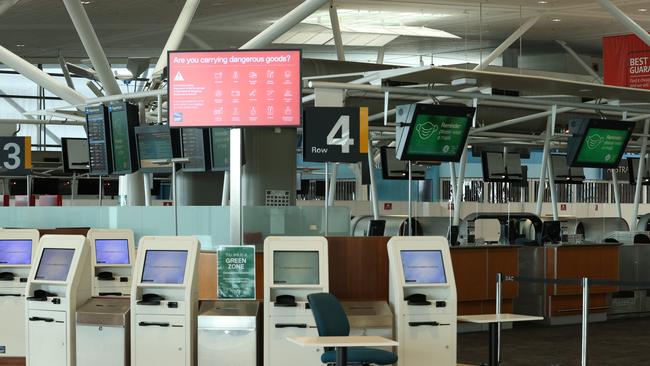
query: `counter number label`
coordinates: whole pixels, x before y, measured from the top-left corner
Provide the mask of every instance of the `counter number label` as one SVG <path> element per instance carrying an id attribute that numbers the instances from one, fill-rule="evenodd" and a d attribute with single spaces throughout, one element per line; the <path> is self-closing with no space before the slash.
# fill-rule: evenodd
<path id="1" fill-rule="evenodd" d="M 0 176 L 23 176 L 31 174 L 32 165 L 31 156 L 31 137 L 0 137 Z"/>
<path id="2" fill-rule="evenodd" d="M 363 160 L 367 152 L 368 130 L 368 109 L 364 107 L 360 108 L 348 107 L 341 108 L 331 107 L 316 107 L 306 109 L 304 113 L 303 150 L 304 161 L 311 162 L 328 162 L 355 163 Z"/>

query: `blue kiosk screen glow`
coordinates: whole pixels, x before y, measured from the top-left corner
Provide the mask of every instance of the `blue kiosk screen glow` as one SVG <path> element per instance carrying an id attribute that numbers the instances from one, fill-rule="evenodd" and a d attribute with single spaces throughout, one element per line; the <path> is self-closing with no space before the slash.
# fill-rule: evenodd
<path id="1" fill-rule="evenodd" d="M 144 263 L 142 278 L 142 283 L 167 284 L 182 284 L 184 281 L 184 277 L 188 253 L 186 250 L 147 250 Z"/>
<path id="2" fill-rule="evenodd" d="M 275 251 L 273 254 L 273 264 L 274 276 L 273 280 L 274 284 L 305 285 L 319 285 L 319 251 Z"/>
<path id="3" fill-rule="evenodd" d="M 95 239 L 96 264 L 103 265 L 124 265 L 129 264 L 129 251 L 128 240 L 124 239 Z"/>
<path id="4" fill-rule="evenodd" d="M 410 284 L 443 284 L 447 282 L 442 254 L 441 250 L 431 250 L 429 251 L 424 250 L 420 251 L 401 251 L 401 258 L 404 275 L 405 283 Z"/>
<path id="5" fill-rule="evenodd" d="M 36 280 L 49 281 L 66 281 L 75 251 L 75 249 L 43 248 L 41 257 L 35 277 Z"/>
<path id="6" fill-rule="evenodd" d="M 0 265 L 27 265 L 31 264 L 32 250 L 32 240 L 0 240 Z"/>

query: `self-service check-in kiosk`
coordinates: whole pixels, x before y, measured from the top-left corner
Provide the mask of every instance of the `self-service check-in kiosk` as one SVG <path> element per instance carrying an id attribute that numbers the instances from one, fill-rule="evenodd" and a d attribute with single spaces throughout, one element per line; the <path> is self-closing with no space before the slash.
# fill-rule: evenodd
<path id="1" fill-rule="evenodd" d="M 144 366 L 196 366 L 196 345 L 195 340 L 198 305 L 198 269 L 199 241 L 194 237 L 142 237 L 139 242 L 137 259 L 135 263 L 131 301 L 131 365 Z"/>
<path id="2" fill-rule="evenodd" d="M 400 366 L 417 366 L 429 364 L 434 360 L 438 366 L 456 366 L 457 322 L 457 299 L 455 282 L 451 258 L 447 240 L 442 237 L 394 237 L 388 242 L 389 266 L 389 299 L 395 315 L 395 336 L 400 345 L 397 349 Z"/>
<path id="3" fill-rule="evenodd" d="M 327 240 L 322 237 L 268 237 L 264 242 L 264 366 L 282 366 L 289 364 L 309 366 L 322 366 L 320 359 L 323 350 L 309 347 L 301 347 L 288 341 L 286 337 L 307 336 L 318 336 L 316 325 L 307 300 L 309 294 L 329 291 L 328 278 L 328 251 Z"/>
<path id="4" fill-rule="evenodd" d="M 25 357 L 25 291 L 33 257 L 39 243 L 39 231 L 30 229 L 0 229 L 0 357 Z"/>
<path id="5" fill-rule="evenodd" d="M 258 331 L 261 330 L 259 311 L 260 303 L 256 301 L 223 300 L 221 301 L 202 301 L 199 310 L 197 329 L 198 366 L 252 366 L 261 365 L 261 355 L 258 351 L 262 349 Z"/>
<path id="6" fill-rule="evenodd" d="M 129 296 L 131 292 L 132 270 L 132 263 L 135 259 L 134 240 L 133 230 L 90 229 L 87 235 L 91 245 L 92 251 L 92 296 Z"/>
<path id="7" fill-rule="evenodd" d="M 75 366 L 76 333 L 75 324 L 75 314 L 78 307 L 90 298 L 91 292 L 90 261 L 90 249 L 86 237 L 75 235 L 46 235 L 41 238 L 34 263 L 29 276 L 26 293 L 27 341 L 26 359 L 29 366 Z"/>

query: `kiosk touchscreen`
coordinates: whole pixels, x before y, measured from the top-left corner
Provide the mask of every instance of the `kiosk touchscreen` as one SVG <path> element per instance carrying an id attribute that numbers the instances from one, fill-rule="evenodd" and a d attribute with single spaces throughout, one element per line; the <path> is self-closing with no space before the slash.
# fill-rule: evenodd
<path id="1" fill-rule="evenodd" d="M 400 345 L 397 349 L 400 366 L 416 366 L 428 364 L 434 359 L 439 366 L 456 366 L 457 297 L 455 281 L 448 243 L 444 237 L 393 237 L 388 244 L 389 266 L 389 294 L 390 304 L 395 315 L 395 336 Z"/>
<path id="2" fill-rule="evenodd" d="M 87 235 L 91 245 L 92 259 L 91 263 L 92 269 L 91 273 L 92 279 L 92 296 L 129 296 L 131 293 L 132 271 L 132 264 L 135 259 L 134 238 L 133 230 L 90 229 Z"/>
<path id="3" fill-rule="evenodd" d="M 131 296 L 131 365 L 146 366 L 168 365 L 181 366 L 196 366 L 196 322 L 198 310 L 198 267 L 199 241 L 194 237 L 144 237 L 139 240 L 138 253 L 133 273 L 134 278 Z"/>
<path id="4" fill-rule="evenodd" d="M 327 240 L 322 237 L 268 237 L 265 241 L 264 256 L 264 366 L 281 366 L 289 364 L 312 366 L 323 365 L 320 361 L 321 350 L 308 347 L 301 347 L 288 341 L 286 337 L 303 336 L 319 336 L 312 313 L 308 306 L 307 295 L 314 293 L 329 291 L 328 278 L 328 257 Z"/>
<path id="5" fill-rule="evenodd" d="M 38 246 L 39 234 L 38 230 L 24 229 L 0 229 L 0 359 L 4 357 L 25 357 L 25 290 L 34 254 Z"/>
<path id="6" fill-rule="evenodd" d="M 26 295 L 27 341 L 26 359 L 29 366 L 76 366 L 75 351 L 76 347 L 75 316 L 77 308 L 91 297 L 90 250 L 86 237 L 77 235 L 46 235 L 41 238 L 35 261 L 28 279 Z"/>

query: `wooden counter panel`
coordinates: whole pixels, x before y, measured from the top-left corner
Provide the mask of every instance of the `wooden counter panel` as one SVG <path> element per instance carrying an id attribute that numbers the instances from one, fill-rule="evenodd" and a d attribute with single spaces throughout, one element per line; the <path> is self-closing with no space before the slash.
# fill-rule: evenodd
<path id="1" fill-rule="evenodd" d="M 582 295 L 564 295 L 562 296 L 552 296 L 550 300 L 550 308 L 552 316 L 558 316 L 579 315 L 582 311 Z M 591 294 L 589 297 L 589 305 L 590 313 L 602 313 L 608 311 L 608 302 L 606 294 Z"/>
<path id="2" fill-rule="evenodd" d="M 458 302 L 484 300 L 488 298 L 487 279 L 488 265 L 487 250 L 483 249 L 469 250 L 455 250 L 451 249 L 451 254 L 457 291 Z"/>
<path id="3" fill-rule="evenodd" d="M 494 248 L 492 249 L 486 250 L 488 259 L 487 278 L 487 282 L 488 298 L 492 299 L 496 299 L 496 277 L 497 273 L 501 273 L 505 275 L 519 276 L 518 248 Z M 502 284 L 502 299 L 513 299 L 518 296 L 518 282 L 504 282 Z"/>
<path id="4" fill-rule="evenodd" d="M 557 279 L 579 279 L 586 277 L 592 279 L 598 279 L 619 280 L 619 246 L 566 246 L 554 249 L 550 248 L 547 251 L 553 251 L 557 257 L 557 264 L 555 269 Z M 577 295 L 582 293 L 581 286 L 558 285 L 550 293 L 558 295 Z M 616 286 L 595 285 L 590 287 L 590 293 L 610 293 L 619 290 Z M 549 264 L 553 267 L 552 257 L 549 255 Z"/>
<path id="5" fill-rule="evenodd" d="M 199 256 L 199 264 L 198 268 L 199 272 L 199 300 L 216 300 L 217 296 L 217 272 L 216 253 L 212 252 L 201 252 Z"/>
<path id="6" fill-rule="evenodd" d="M 348 301 L 360 300 L 373 301 L 388 301 L 389 271 L 387 245 L 390 237 L 328 237 L 329 283 L 331 293 L 341 300 Z"/>
<path id="7" fill-rule="evenodd" d="M 26 359 L 21 357 L 13 357 L 9 358 L 0 358 L 0 365 L 5 366 L 22 366 L 26 365 Z"/>

